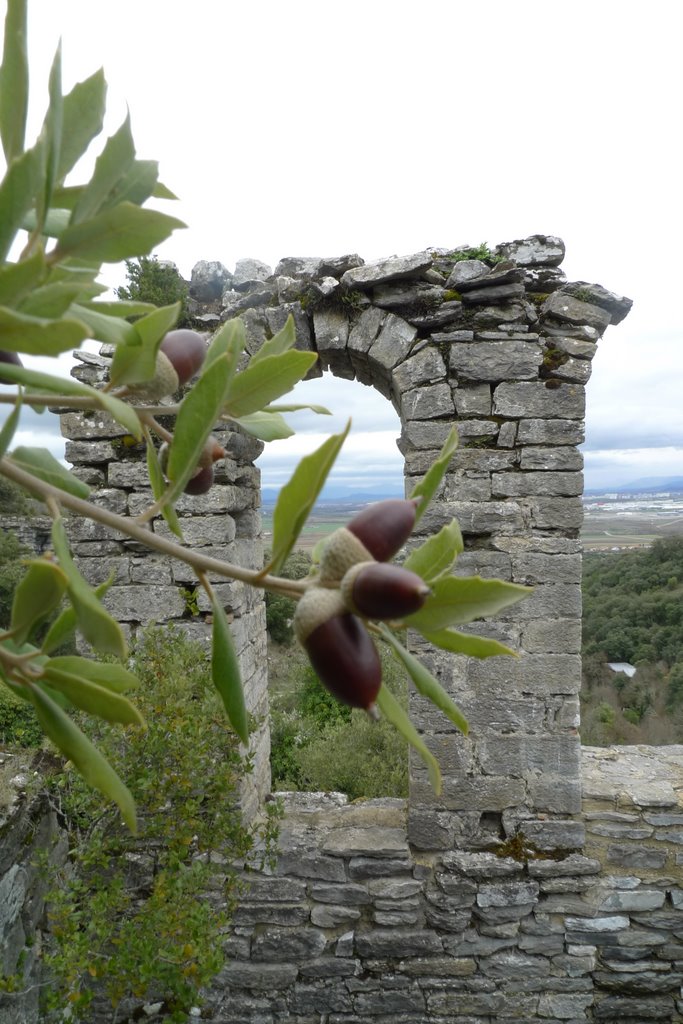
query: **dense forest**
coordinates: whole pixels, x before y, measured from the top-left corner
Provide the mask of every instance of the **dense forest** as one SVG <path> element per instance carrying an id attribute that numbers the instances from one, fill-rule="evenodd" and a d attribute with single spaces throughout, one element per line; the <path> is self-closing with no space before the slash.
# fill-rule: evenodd
<path id="1" fill-rule="evenodd" d="M 583 650 L 582 739 L 585 744 L 638 743 L 683 743 L 683 537 L 658 540 L 647 550 L 618 553 L 587 554 L 584 558 L 583 589 Z M 628 662 L 636 668 L 635 676 L 612 672 L 607 662 Z"/>

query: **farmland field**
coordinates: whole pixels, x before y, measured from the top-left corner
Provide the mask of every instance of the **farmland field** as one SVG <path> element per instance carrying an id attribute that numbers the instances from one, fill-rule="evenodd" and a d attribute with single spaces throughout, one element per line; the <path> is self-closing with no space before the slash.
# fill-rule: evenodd
<path id="1" fill-rule="evenodd" d="M 663 508 L 629 508 L 630 502 L 612 502 L 596 508 L 595 503 L 589 502 L 585 510 L 584 524 L 581 535 L 585 551 L 591 551 L 648 547 L 655 539 L 683 535 L 683 502 L 667 502 Z M 300 536 L 297 547 L 310 552 L 319 541 L 347 522 L 359 509 L 361 505 L 341 502 L 337 505 L 330 502 L 317 508 L 311 515 Z M 267 547 L 272 533 L 272 521 L 273 505 L 267 505 L 262 510 L 264 541 Z"/>

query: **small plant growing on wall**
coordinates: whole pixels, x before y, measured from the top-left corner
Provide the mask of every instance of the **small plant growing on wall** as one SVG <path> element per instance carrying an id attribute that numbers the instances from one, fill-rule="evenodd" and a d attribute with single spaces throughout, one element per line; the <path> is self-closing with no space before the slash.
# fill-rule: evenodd
<path id="1" fill-rule="evenodd" d="M 427 668 L 406 648 L 405 633 L 411 627 L 439 648 L 476 657 L 513 653 L 495 641 L 459 632 L 458 626 L 501 610 L 525 596 L 527 588 L 496 580 L 451 575 L 463 542 L 455 521 L 415 548 L 402 567 L 393 563 L 437 492 L 458 442 L 453 430 L 431 468 L 407 499 L 373 505 L 331 536 L 307 577 L 294 581 L 280 574 L 348 434 L 350 423 L 300 462 L 274 506 L 271 561 L 259 572 L 187 549 L 175 506 L 182 493 L 201 494 L 211 489 L 215 462 L 225 454 L 211 433 L 216 424 L 233 425 L 267 442 L 292 434 L 283 414 L 298 407 L 280 400 L 310 371 L 318 355 L 296 349 L 292 318 L 237 372 L 247 339 L 240 320 L 227 321 L 207 344 L 198 333 L 177 327 L 181 301 L 159 306 L 134 298 L 108 302 L 98 279 L 102 263 L 143 259 L 183 223 L 146 205 L 152 197 L 174 198 L 158 180 L 156 163 L 137 160 L 128 117 L 103 145 L 89 180 L 66 184 L 68 175 L 102 130 L 106 87 L 101 71 L 62 94 L 59 50 L 51 68 L 48 108 L 40 135 L 28 149 L 24 143 L 29 78 L 26 54 L 26 0 L 8 0 L 0 84 L 0 133 L 8 170 L 0 185 L 0 316 L 2 381 L 15 386 L 0 397 L 11 409 L 0 433 L 0 473 L 43 503 L 52 519 L 52 548 L 42 557 L 31 559 L 14 595 L 9 626 L 0 636 L 0 674 L 3 684 L 32 705 L 44 732 L 89 784 L 115 803 L 131 831 L 136 829 L 136 798 L 109 757 L 81 727 L 75 711 L 84 711 L 119 727 L 145 729 L 145 714 L 126 694 L 140 685 L 121 628 L 101 603 L 109 582 L 93 589 L 78 571 L 69 543 L 65 514 L 86 518 L 191 566 L 210 606 L 213 623 L 210 675 L 230 726 L 243 745 L 249 742 L 249 720 L 227 615 L 208 576 L 217 575 L 295 599 L 294 630 L 324 685 L 339 699 L 395 726 L 427 762 L 434 790 L 440 791 L 440 768 L 402 708 L 383 684 L 377 644 L 385 645 L 419 691 L 464 732 L 468 726 L 461 712 Z M 153 502 L 135 518 L 116 515 L 93 502 L 89 487 L 43 449 L 13 444 L 24 408 L 48 405 L 111 418 L 136 442 L 145 446 Z M 89 338 L 113 346 L 108 383 L 100 389 L 22 366 L 22 354 L 53 356 L 73 350 Z M 107 661 L 54 653 L 75 630 Z M 151 532 L 149 523 L 162 516 L 176 540 Z M 187 384 L 181 402 L 164 404 Z"/>

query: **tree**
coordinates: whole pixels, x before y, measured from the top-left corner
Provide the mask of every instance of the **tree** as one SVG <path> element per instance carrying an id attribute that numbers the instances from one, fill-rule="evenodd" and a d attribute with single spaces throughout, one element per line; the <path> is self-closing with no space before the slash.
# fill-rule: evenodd
<path id="1" fill-rule="evenodd" d="M 125 261 L 127 273 L 128 286 L 121 286 L 116 289 L 117 297 L 123 301 L 128 301 L 150 303 L 158 307 L 168 306 L 180 301 L 181 305 L 177 321 L 177 327 L 191 326 L 192 320 L 187 311 L 188 285 L 183 279 L 174 264 L 160 260 L 155 256 L 142 256 L 136 259 Z"/>
<path id="2" fill-rule="evenodd" d="M 71 554 L 64 511 L 89 519 L 193 567 L 213 611 L 212 679 L 230 723 L 243 744 L 249 740 L 249 721 L 227 617 L 208 576 L 216 574 L 295 599 L 298 634 L 326 687 L 339 695 L 341 682 L 351 680 L 346 701 L 381 714 L 404 735 L 427 763 L 435 790 L 441 789 L 438 763 L 382 682 L 375 642 L 384 643 L 421 692 L 464 731 L 467 721 L 434 677 L 401 643 L 408 624 L 437 646 L 482 657 L 512 652 L 495 641 L 465 636 L 449 627 L 494 613 L 525 597 L 527 588 L 495 580 L 453 577 L 450 573 L 463 541 L 454 522 L 412 552 L 404 569 L 390 563 L 435 495 L 458 442 L 453 429 L 431 469 L 405 502 L 385 504 L 332 535 L 312 576 L 297 581 L 279 575 L 340 451 L 351 424 L 303 459 L 281 492 L 274 511 L 271 562 L 257 572 L 185 548 L 174 506 L 183 491 L 210 488 L 213 462 L 222 452 L 211 432 L 216 422 L 232 424 L 268 442 L 293 433 L 274 403 L 305 376 L 319 357 L 296 349 L 293 318 L 237 372 L 246 344 L 245 326 L 237 319 L 223 324 L 206 349 L 199 334 L 175 331 L 182 302 L 159 306 L 133 297 L 113 303 L 97 299 L 106 288 L 98 280 L 101 264 L 145 258 L 183 223 L 144 204 L 152 197 L 175 198 L 159 181 L 156 163 L 137 160 L 128 116 L 104 146 L 89 180 L 75 184 L 66 178 L 102 130 L 106 84 L 99 71 L 62 96 L 59 50 L 50 73 L 49 102 L 42 131 L 33 146 L 24 146 L 29 79 L 26 49 L 26 0 L 8 0 L 0 84 L 0 134 L 8 168 L 0 187 L 0 316 L 3 326 L 2 379 L 17 386 L 0 397 L 12 409 L 0 433 L 0 473 L 43 503 L 52 519 L 52 552 L 31 561 L 14 595 L 9 629 L 0 634 L 0 672 L 3 684 L 33 705 L 44 732 L 90 784 L 116 803 L 130 830 L 136 830 L 135 801 L 127 785 L 76 721 L 74 707 L 122 726 L 144 728 L 144 716 L 125 694 L 137 685 L 123 632 L 100 601 L 107 584 L 93 590 L 79 572 Z M 114 514 L 90 500 L 90 488 L 44 450 L 12 444 L 24 407 L 49 405 L 107 414 L 145 446 L 153 503 L 135 519 Z M 88 338 L 113 346 L 108 383 L 100 389 L 23 367 L 21 353 L 54 356 L 77 347 Z M 102 661 L 55 653 L 64 638 L 77 629 Z M 160 404 L 198 369 L 201 375 L 176 404 Z M 170 541 L 147 528 L 160 514 L 178 540 Z M 201 367 L 186 359 L 183 344 L 202 355 Z M 347 577 L 365 562 L 364 576 Z M 176 422 L 171 431 L 156 417 Z M 44 623 L 55 616 L 47 632 L 39 633 Z"/>

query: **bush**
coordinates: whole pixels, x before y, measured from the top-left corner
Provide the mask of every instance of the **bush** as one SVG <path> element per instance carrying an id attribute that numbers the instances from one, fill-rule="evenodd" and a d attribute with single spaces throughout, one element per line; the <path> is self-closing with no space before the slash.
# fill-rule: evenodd
<path id="1" fill-rule="evenodd" d="M 407 795 L 408 777 L 408 747 L 403 737 L 384 720 L 378 723 L 371 720 L 367 714 L 338 703 L 324 688 L 298 648 L 294 647 L 286 652 L 289 676 L 280 681 L 271 699 L 271 765 L 274 789 L 291 789 L 309 791 L 337 791 L 345 793 L 350 799 Z M 391 656 L 383 655 L 383 679 L 388 688 L 405 704 L 408 698 L 405 679 Z M 272 657 L 273 676 L 277 679 L 279 666 L 277 658 Z"/>
<path id="2" fill-rule="evenodd" d="M 117 297 L 122 300 L 148 302 L 159 307 L 181 301 L 181 310 L 176 326 L 180 328 L 191 324 L 192 320 L 187 311 L 188 285 L 180 275 L 174 264 L 161 261 L 155 256 L 142 256 L 133 260 L 126 260 L 128 286 L 121 286 L 116 289 Z"/>
<path id="3" fill-rule="evenodd" d="M 271 640 L 281 645 L 291 643 L 293 639 L 292 621 L 296 606 L 295 601 L 284 595 L 267 591 L 265 595 L 266 615 L 266 627 Z M 309 574 L 312 564 L 311 557 L 308 553 L 301 550 L 296 550 L 288 557 L 280 571 L 280 575 L 285 579 L 301 580 Z M 265 565 L 269 560 L 269 552 L 266 552 Z"/>
<path id="4" fill-rule="evenodd" d="M 14 534 L 0 530 L 0 629 L 8 629 L 10 622 L 12 605 L 15 589 L 25 572 L 24 560 L 32 554 L 25 546 L 20 543 Z"/>
<path id="5" fill-rule="evenodd" d="M 304 790 L 338 791 L 346 794 L 351 799 L 391 796 L 407 796 L 407 777 L 408 755 L 406 741 L 384 720 L 373 722 L 365 712 L 354 709 L 348 722 L 326 728 L 319 737 L 296 751 L 296 761 Z"/>
<path id="6" fill-rule="evenodd" d="M 15 695 L 5 687 L 0 687 L 0 746 L 16 746 L 25 748 L 41 746 L 43 738 L 42 730 L 37 720 L 33 706 Z"/>
<path id="7" fill-rule="evenodd" d="M 114 806 L 106 806 L 73 770 L 67 769 L 53 780 L 52 788 L 70 836 L 70 863 L 52 882 L 49 917 L 52 939 L 46 962 L 54 978 L 46 1003 L 57 1019 L 68 1004 L 73 1019 L 91 1019 L 93 999 L 106 997 L 113 1008 L 125 1004 L 126 1012 L 137 1019 L 145 1002 L 162 1000 L 167 1021 L 185 1021 L 190 1008 L 199 1003 L 199 991 L 219 970 L 224 960 L 220 939 L 240 892 L 236 870 L 229 866 L 226 879 L 219 884 L 213 854 L 220 851 L 220 864 L 237 864 L 251 858 L 255 839 L 264 839 L 269 850 L 273 835 L 270 827 L 257 835 L 242 824 L 238 803 L 238 787 L 244 768 L 236 738 L 226 727 L 224 712 L 212 686 L 203 650 L 173 631 L 147 630 L 133 654 L 141 686 L 138 703 L 148 722 L 147 730 L 98 726 L 98 746 L 126 780 L 138 804 L 141 827 L 138 840 L 122 827 Z"/>

